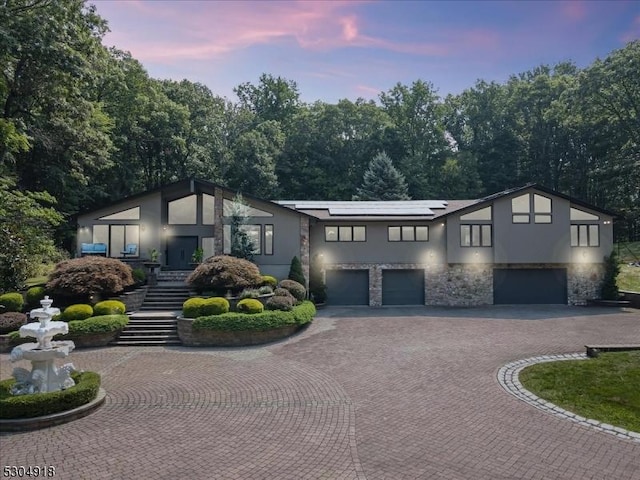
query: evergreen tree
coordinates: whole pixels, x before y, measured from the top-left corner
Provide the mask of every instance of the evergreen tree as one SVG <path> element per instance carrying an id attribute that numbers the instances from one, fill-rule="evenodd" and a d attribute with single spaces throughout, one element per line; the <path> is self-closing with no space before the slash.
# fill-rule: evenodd
<path id="1" fill-rule="evenodd" d="M 301 263 L 298 257 L 294 256 L 291 262 L 289 274 L 287 279 L 293 280 L 299 283 L 304 286 L 306 286 L 306 280 L 304 276 Z"/>
<path id="2" fill-rule="evenodd" d="M 357 191 L 351 200 L 410 200 L 408 193 L 407 184 L 403 175 L 393 165 L 392 161 L 386 153 L 382 152 L 374 157 L 364 175 L 362 186 Z"/>
<path id="3" fill-rule="evenodd" d="M 326 290 L 326 286 L 323 280 L 322 263 L 320 255 L 315 254 L 312 259 L 310 267 L 309 291 L 313 300 L 317 305 L 325 302 L 327 297 Z"/>
<path id="4" fill-rule="evenodd" d="M 604 278 L 601 287 L 601 298 L 605 300 L 619 300 L 619 292 L 617 284 L 617 277 L 620 270 L 617 255 L 614 249 L 609 256 L 605 256 L 604 260 L 605 266 Z"/>
<path id="5" fill-rule="evenodd" d="M 253 242 L 243 227 L 249 222 L 248 206 L 239 192 L 233 200 L 229 214 L 230 219 L 231 241 L 231 256 L 252 261 L 255 249 Z"/>

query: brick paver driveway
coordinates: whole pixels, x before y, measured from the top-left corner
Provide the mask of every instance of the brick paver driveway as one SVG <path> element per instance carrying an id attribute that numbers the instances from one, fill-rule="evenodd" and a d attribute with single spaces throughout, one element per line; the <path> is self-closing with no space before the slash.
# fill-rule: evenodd
<path id="1" fill-rule="evenodd" d="M 138 348 L 117 347 L 73 352 L 72 361 L 80 368 L 100 371 L 108 394 L 106 404 L 97 412 L 75 422 L 35 432 L 2 435 L 0 461 L 1 465 L 55 465 L 59 479 L 461 479 L 468 480 L 527 479 L 640 479 L 640 443 L 624 440 L 554 417 L 529 406 L 504 391 L 495 378 L 499 368 L 510 361 L 541 354 L 582 351 L 585 343 L 615 343 L 640 342 L 640 316 L 638 312 L 564 307 L 491 307 L 470 309 L 401 308 L 393 309 L 325 309 L 309 329 L 290 340 L 260 348 L 234 349 Z M 12 366 L 2 354 L 1 377 L 8 378 Z"/>

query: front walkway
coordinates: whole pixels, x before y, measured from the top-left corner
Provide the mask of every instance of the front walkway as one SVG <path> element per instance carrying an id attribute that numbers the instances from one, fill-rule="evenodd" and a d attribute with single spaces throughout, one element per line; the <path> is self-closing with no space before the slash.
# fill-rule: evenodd
<path id="1" fill-rule="evenodd" d="M 0 465 L 54 465 L 59 479 L 370 479 L 458 479 L 462 480 L 583 479 L 640 480 L 640 445 L 540 411 L 506 392 L 497 381 L 497 371 L 508 362 L 539 355 L 582 351 L 588 343 L 637 343 L 640 339 L 639 312 L 565 307 L 489 307 L 470 309 L 399 308 L 327 308 L 307 330 L 292 339 L 264 347 L 236 349 L 189 349 L 182 347 L 103 348 L 73 352 L 71 359 L 78 368 L 100 371 L 107 394 L 106 405 L 92 415 L 68 424 L 34 432 L 0 436 Z M 7 354 L 1 356 L 0 375 L 7 379 L 12 367 Z"/>

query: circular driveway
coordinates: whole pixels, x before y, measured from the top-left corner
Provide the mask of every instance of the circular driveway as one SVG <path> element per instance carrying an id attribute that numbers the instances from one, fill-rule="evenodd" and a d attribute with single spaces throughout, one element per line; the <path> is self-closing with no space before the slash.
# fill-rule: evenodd
<path id="1" fill-rule="evenodd" d="M 466 480 L 533 479 L 640 479 L 640 445 L 545 413 L 504 392 L 495 377 L 500 368 L 511 361 L 543 354 L 582 352 L 586 343 L 640 343 L 640 316 L 639 311 L 573 307 L 502 307 L 462 309 L 412 308 L 328 308 L 321 311 L 312 325 L 294 338 L 263 347 L 214 349 L 116 347 L 75 351 L 70 358 L 77 368 L 101 372 L 107 395 L 106 404 L 94 414 L 71 423 L 37 431 L 0 435 L 0 466 L 56 466 L 56 479 L 454 479 Z M 12 367 L 8 354 L 1 355 L 0 377 L 9 378 Z"/>

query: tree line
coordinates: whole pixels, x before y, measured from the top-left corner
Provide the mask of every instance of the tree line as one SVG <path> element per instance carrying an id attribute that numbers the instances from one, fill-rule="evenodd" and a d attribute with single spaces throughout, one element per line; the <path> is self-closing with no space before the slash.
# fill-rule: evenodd
<path id="1" fill-rule="evenodd" d="M 619 239 L 639 239 L 640 227 L 640 41 L 635 41 L 582 69 L 568 62 L 515 74 L 502 83 L 481 80 L 458 95 L 439 96 L 432 83 L 419 79 L 408 85 L 398 83 L 372 100 L 303 103 L 295 81 L 264 73 L 256 83 L 244 82 L 234 89 L 237 99 L 223 98 L 201 84 L 184 80 L 180 82 L 150 78 L 143 65 L 128 53 L 101 45 L 108 27 L 95 8 L 81 0 L 6 0 L 0 7 L 0 174 L 5 180 L 4 191 L 46 192 L 58 200 L 53 208 L 68 220 L 76 213 L 186 177 L 197 177 L 265 198 L 347 200 L 357 196 L 371 159 L 383 152 L 406 181 L 406 194 L 413 199 L 476 198 L 532 181 L 620 213 L 616 231 Z M 57 241 L 71 245 L 75 227 L 57 227 Z"/>

